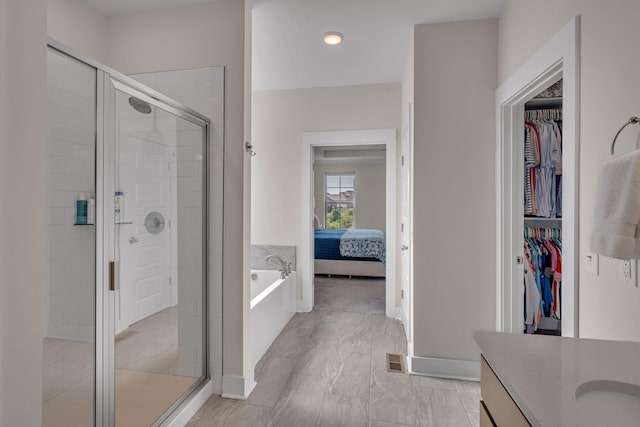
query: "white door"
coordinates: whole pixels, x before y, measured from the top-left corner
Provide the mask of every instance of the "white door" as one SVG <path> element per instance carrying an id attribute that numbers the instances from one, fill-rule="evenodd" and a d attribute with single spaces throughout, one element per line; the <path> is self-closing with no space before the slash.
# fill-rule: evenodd
<path id="1" fill-rule="evenodd" d="M 116 224 L 116 247 L 120 252 L 120 287 L 117 299 L 116 334 L 131 325 L 172 305 L 172 277 L 170 217 L 175 204 L 172 198 L 172 174 L 175 178 L 175 147 L 165 142 L 159 126 L 166 132 L 171 122 L 159 123 L 155 114 L 143 115 L 133 109 L 119 109 L 120 115 L 117 119 L 118 132 L 117 149 L 117 190 L 123 193 L 124 205 L 120 219 Z M 164 229 L 157 234 L 151 234 L 145 225 L 146 216 L 153 213 L 160 214 L 164 222 Z M 119 91 L 116 102 L 123 104 L 127 101 L 127 96 Z"/>
<path id="2" fill-rule="evenodd" d="M 411 160 L 412 144 L 412 107 L 410 103 L 408 106 L 409 111 L 407 123 L 403 127 L 401 139 L 401 236 L 401 286 L 402 308 L 402 318 L 408 343 L 412 343 L 412 315 L 411 311 L 412 289 L 412 180 L 412 164 Z"/>

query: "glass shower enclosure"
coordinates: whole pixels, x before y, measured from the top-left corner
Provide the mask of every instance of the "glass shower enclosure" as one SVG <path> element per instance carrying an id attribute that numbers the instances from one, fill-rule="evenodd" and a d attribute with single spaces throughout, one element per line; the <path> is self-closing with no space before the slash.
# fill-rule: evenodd
<path id="1" fill-rule="evenodd" d="M 60 225 L 48 226 L 48 275 L 45 295 L 44 426 L 92 425 L 121 427 L 163 424 L 207 379 L 207 157 L 210 119 L 112 70 L 73 54 L 54 41 L 49 44 L 50 169 L 53 182 L 48 193 L 48 223 L 60 221 Z M 75 329 L 60 327 L 55 320 L 66 327 L 65 317 L 74 320 Z M 80 359 L 82 350 L 82 372 L 71 374 Z M 85 97 L 72 93 L 78 83 L 83 89 Z M 69 271 L 58 278 L 51 273 Z M 64 299 L 75 298 L 66 307 Z M 83 176 L 72 175 L 77 168 Z M 76 308 L 83 316 L 72 315 Z M 83 269 L 72 270 L 79 263 Z"/>

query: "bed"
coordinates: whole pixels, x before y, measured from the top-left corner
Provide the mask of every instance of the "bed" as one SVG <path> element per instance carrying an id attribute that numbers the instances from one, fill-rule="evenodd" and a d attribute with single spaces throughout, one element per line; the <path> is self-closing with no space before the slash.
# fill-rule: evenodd
<path id="1" fill-rule="evenodd" d="M 315 274 L 375 277 L 385 277 L 386 246 L 384 233 L 378 230 L 364 229 L 345 230 L 319 229 L 314 231 Z"/>

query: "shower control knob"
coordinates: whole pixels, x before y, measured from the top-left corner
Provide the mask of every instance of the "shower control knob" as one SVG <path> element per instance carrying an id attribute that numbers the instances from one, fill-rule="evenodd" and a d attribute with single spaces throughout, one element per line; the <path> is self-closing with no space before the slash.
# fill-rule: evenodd
<path id="1" fill-rule="evenodd" d="M 139 242 L 139 238 L 132 236 L 129 239 L 129 243 L 132 244 L 137 243 Z"/>

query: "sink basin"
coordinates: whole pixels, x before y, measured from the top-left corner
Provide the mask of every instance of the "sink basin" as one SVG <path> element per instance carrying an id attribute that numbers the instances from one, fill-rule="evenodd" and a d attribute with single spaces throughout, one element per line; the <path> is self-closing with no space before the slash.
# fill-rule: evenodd
<path id="1" fill-rule="evenodd" d="M 640 386 L 622 382 L 600 380 L 583 383 L 576 389 L 576 398 L 580 414 L 592 427 L 638 427 L 640 423 Z"/>

